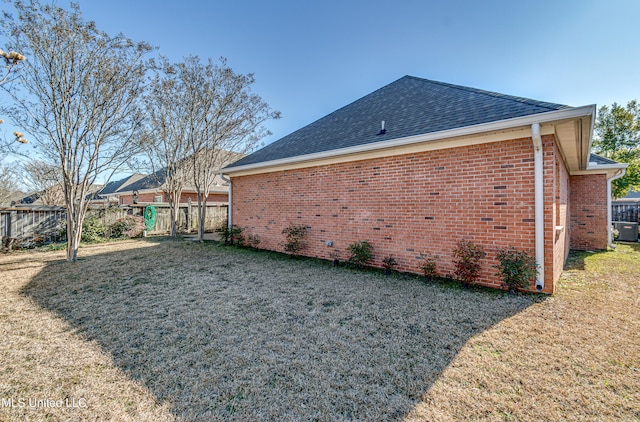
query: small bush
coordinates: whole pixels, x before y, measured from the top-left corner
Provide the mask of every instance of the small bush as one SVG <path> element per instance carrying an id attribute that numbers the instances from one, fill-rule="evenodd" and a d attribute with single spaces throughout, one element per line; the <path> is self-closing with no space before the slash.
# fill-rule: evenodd
<path id="1" fill-rule="evenodd" d="M 145 225 L 144 218 L 140 216 L 130 216 L 128 215 L 123 218 L 118 219 L 117 221 L 110 226 L 111 237 L 116 238 L 131 238 L 138 237 L 142 235 L 145 229 Z"/>
<path id="2" fill-rule="evenodd" d="M 420 267 L 425 277 L 425 281 L 430 281 L 433 277 L 437 277 L 437 256 L 435 257 L 428 254 L 421 254 L 421 258 L 423 262 L 421 263 Z"/>
<path id="3" fill-rule="evenodd" d="M 486 255 L 482 247 L 470 241 L 460 240 L 453 250 L 455 269 L 454 274 L 456 279 L 460 281 L 465 287 L 476 282 L 479 276 L 481 266 L 480 262 Z"/>
<path id="4" fill-rule="evenodd" d="M 247 237 L 248 244 L 253 248 L 256 250 L 261 242 L 260 236 L 256 234 L 252 234 Z"/>
<path id="5" fill-rule="evenodd" d="M 229 245 L 243 246 L 245 241 L 244 233 L 244 228 L 239 227 L 234 225 L 233 227 L 229 228 L 228 226 L 224 226 L 221 231 L 221 234 L 224 244 Z"/>
<path id="6" fill-rule="evenodd" d="M 388 276 L 389 275 L 393 269 L 393 268 L 397 266 L 397 262 L 395 258 L 393 256 L 389 255 L 383 259 L 383 267 L 385 268 L 385 272 Z"/>
<path id="7" fill-rule="evenodd" d="M 286 238 L 284 245 L 284 251 L 294 256 L 305 246 L 303 242 L 307 230 L 306 226 L 302 225 L 296 225 L 290 224 L 287 228 L 283 229 L 282 234 L 285 234 Z"/>
<path id="8" fill-rule="evenodd" d="M 366 241 L 358 241 L 352 244 L 350 244 L 348 248 L 350 252 L 349 262 L 354 265 L 358 268 L 362 267 L 369 263 L 373 258 L 373 248 L 369 242 L 365 240 Z"/>
<path id="9" fill-rule="evenodd" d="M 495 274 L 500 277 L 504 287 L 508 288 L 510 292 L 514 292 L 517 288 L 525 288 L 531 285 L 535 281 L 538 271 L 538 266 L 533 256 L 524 251 L 519 251 L 513 247 L 508 247 L 498 250 L 496 256 L 499 262 L 495 267 L 499 272 Z"/>
<path id="10" fill-rule="evenodd" d="M 105 240 L 106 228 L 103 223 L 101 218 L 91 216 L 87 216 L 84 220 L 82 227 L 81 241 L 90 243 L 93 242 L 101 242 Z"/>

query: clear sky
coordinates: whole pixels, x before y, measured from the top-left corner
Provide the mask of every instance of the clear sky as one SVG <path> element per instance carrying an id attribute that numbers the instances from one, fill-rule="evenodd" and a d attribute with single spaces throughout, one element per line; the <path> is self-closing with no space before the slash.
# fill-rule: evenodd
<path id="1" fill-rule="evenodd" d="M 215 0 L 78 0 L 86 20 L 94 20 L 99 28 L 111 34 L 120 32 L 137 41 L 146 41 L 158 47 L 160 52 L 175 62 L 190 54 L 214 58 L 227 57 L 229 65 L 238 73 L 254 73 L 257 81 L 253 89 L 274 108 L 282 112 L 282 120 L 266 123 L 273 135 L 264 141 L 271 142 L 405 75 L 409 75 L 574 106 L 619 103 L 640 98 L 640 0 L 561 0 L 455 1 L 400 0 L 390 1 L 362 0 L 283 1 Z M 66 8 L 70 2 L 59 0 L 57 4 Z"/>
<path id="2" fill-rule="evenodd" d="M 394 0 L 253 1 L 243 0 L 212 1 L 116 0 L 79 0 L 85 19 L 96 21 L 98 27 L 109 33 L 121 32 L 137 41 L 146 41 L 158 47 L 160 52 L 176 62 L 189 54 L 217 58 L 224 55 L 236 72 L 254 73 L 257 80 L 253 90 L 284 115 L 281 120 L 266 124 L 274 134 L 266 142 L 275 140 L 405 75 L 409 75 L 568 105 L 625 103 L 632 99 L 640 99 L 640 1 L 636 0 L 558 0 L 458 1 Z"/>

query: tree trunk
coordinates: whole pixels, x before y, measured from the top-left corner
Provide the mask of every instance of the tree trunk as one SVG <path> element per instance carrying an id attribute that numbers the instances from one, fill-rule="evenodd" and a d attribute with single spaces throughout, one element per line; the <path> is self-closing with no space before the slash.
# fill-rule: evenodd
<path id="1" fill-rule="evenodd" d="M 206 197 L 202 198 L 202 194 L 198 194 L 198 241 L 203 242 L 204 240 L 204 234 L 206 215 Z"/>
<path id="2" fill-rule="evenodd" d="M 67 262 L 77 262 L 77 251 L 79 246 L 76 238 L 75 232 L 77 231 L 75 227 L 75 222 L 73 216 L 72 210 L 69 210 L 67 214 L 67 259 L 66 257 Z"/>
<path id="3" fill-rule="evenodd" d="M 82 233 L 82 227 L 83 215 L 81 215 L 81 210 L 77 210 L 74 206 L 70 206 L 67 213 L 67 262 L 76 262 L 78 250 L 80 244 Z"/>
<path id="4" fill-rule="evenodd" d="M 168 195 L 170 214 L 171 225 L 170 226 L 170 237 L 174 238 L 177 237 L 177 228 L 179 212 L 179 199 L 181 195 L 181 189 L 176 195 L 176 192 L 170 193 Z"/>
<path id="5" fill-rule="evenodd" d="M 179 208 L 179 204 L 175 202 L 172 204 L 170 204 L 170 214 L 171 224 L 170 233 L 170 237 L 177 237 L 177 224 Z"/>

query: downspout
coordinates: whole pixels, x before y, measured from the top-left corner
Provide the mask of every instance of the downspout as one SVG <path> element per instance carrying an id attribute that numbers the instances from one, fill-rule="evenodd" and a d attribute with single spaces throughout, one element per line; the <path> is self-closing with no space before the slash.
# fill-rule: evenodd
<path id="1" fill-rule="evenodd" d="M 230 230 L 233 226 L 232 219 L 232 182 L 230 178 L 225 177 L 223 173 L 220 173 L 220 175 L 221 179 L 229 184 L 228 199 L 228 227 Z"/>
<path id="2" fill-rule="evenodd" d="M 543 147 L 540 132 L 540 127 L 539 123 L 533 123 L 531 127 L 534 150 L 534 190 L 535 194 L 534 198 L 535 202 L 535 254 L 538 270 L 535 286 L 537 291 L 542 291 L 544 287 L 544 278 L 545 274 L 544 263 L 544 191 L 543 168 Z"/>
<path id="3" fill-rule="evenodd" d="M 612 181 L 613 181 L 622 177 L 625 175 L 626 171 L 625 169 L 621 169 L 615 174 L 611 177 L 607 179 L 607 211 L 608 219 L 607 217 L 608 226 L 608 246 L 611 248 L 615 248 L 613 241 L 613 234 L 611 229 L 612 225 Z"/>

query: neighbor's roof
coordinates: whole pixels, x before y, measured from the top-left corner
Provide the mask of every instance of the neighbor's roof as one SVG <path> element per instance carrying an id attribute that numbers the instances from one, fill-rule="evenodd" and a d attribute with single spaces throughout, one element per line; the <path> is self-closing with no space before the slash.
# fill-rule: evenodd
<path id="1" fill-rule="evenodd" d="M 629 199 L 640 200 L 640 190 L 636 190 L 632 188 L 628 194 L 624 199 Z"/>
<path id="2" fill-rule="evenodd" d="M 96 195 L 107 195 L 116 193 L 131 184 L 145 177 L 143 174 L 133 174 L 122 179 L 115 181 L 111 181 L 100 190 Z"/>
<path id="3" fill-rule="evenodd" d="M 153 189 L 158 188 L 164 184 L 165 180 L 165 169 L 161 169 L 150 175 L 147 175 L 126 187 L 126 189 L 121 189 L 120 192 L 140 191 L 138 190 Z"/>
<path id="4" fill-rule="evenodd" d="M 615 165 L 620 164 L 619 162 L 612 160 L 608 158 L 597 155 L 598 154 L 591 153 L 590 156 L 589 162 L 598 165 Z"/>
<path id="5" fill-rule="evenodd" d="M 569 106 L 539 101 L 409 76 L 405 76 L 334 112 L 229 165 L 226 169 L 259 163 L 317 153 L 464 127 L 570 108 Z M 385 133 L 381 134 L 381 121 L 385 121 Z"/>

